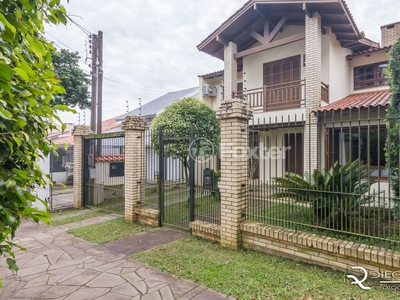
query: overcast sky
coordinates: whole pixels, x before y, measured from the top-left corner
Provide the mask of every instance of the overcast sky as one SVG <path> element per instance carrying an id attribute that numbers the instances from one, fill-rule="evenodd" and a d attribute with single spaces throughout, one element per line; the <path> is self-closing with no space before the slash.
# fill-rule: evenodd
<path id="1" fill-rule="evenodd" d="M 109 1 L 103 0 L 70 0 L 69 4 L 63 0 L 69 15 L 78 23 L 93 34 L 103 30 L 104 45 L 103 121 L 126 112 L 126 101 L 128 101 L 130 110 L 137 107 L 141 98 L 143 104 L 169 92 L 198 86 L 198 75 L 222 69 L 223 62 L 197 50 L 196 46 L 223 22 L 244 4 L 247 0 L 148 0 L 144 1 L 132 0 Z M 398 13 L 400 6 L 396 0 L 346 0 L 360 31 L 364 31 L 367 37 L 380 43 L 380 26 L 400 20 Z M 79 52 L 83 63 L 89 55 L 85 46 L 88 40 L 88 36 L 73 23 L 66 26 L 58 26 L 46 27 L 46 37 L 58 46 Z M 64 122 L 78 123 L 78 115 L 62 114 L 61 116 Z M 90 113 L 86 111 L 86 124 L 90 123 Z M 89 67 L 81 63 L 83 69 L 90 71 Z M 83 113 L 81 113 L 81 123 L 83 123 Z"/>

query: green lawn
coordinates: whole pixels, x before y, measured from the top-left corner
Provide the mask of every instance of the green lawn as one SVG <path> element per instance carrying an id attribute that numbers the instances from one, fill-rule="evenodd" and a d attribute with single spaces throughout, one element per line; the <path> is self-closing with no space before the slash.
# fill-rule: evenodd
<path id="1" fill-rule="evenodd" d="M 102 244 L 113 241 L 145 231 L 153 229 L 153 228 L 137 224 L 132 224 L 125 221 L 124 218 L 118 218 L 102 223 L 89 225 L 74 229 L 71 229 L 67 231 L 69 233 L 96 244 Z"/>
<path id="2" fill-rule="evenodd" d="M 315 266 L 297 262 L 275 256 L 249 251 L 233 251 L 222 247 L 217 244 L 197 239 L 193 237 L 188 237 L 145 252 L 133 255 L 133 258 L 173 274 L 199 283 L 220 292 L 239 299 L 356 299 L 396 299 L 400 298 L 400 292 L 381 290 L 378 281 L 367 281 L 363 283 L 373 288 L 368 291 L 361 290 L 358 286 L 350 284 L 351 280 L 346 278 L 346 274 Z"/>
<path id="3" fill-rule="evenodd" d="M 94 212 L 90 212 L 80 215 L 72 216 L 57 220 L 53 220 L 50 225 L 54 226 L 58 226 L 66 224 L 80 221 L 97 217 L 105 215 L 106 213 L 102 211 L 92 211 Z M 53 213 L 52 216 L 54 216 Z"/>

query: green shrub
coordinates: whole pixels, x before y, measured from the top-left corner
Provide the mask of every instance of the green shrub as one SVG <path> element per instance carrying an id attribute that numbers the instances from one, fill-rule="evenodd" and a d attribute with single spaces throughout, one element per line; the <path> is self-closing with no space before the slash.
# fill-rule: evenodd
<path id="1" fill-rule="evenodd" d="M 340 166 L 337 161 L 329 170 L 315 170 L 312 174 L 305 172 L 303 176 L 298 174 L 288 172 L 282 177 L 274 179 L 283 190 L 272 195 L 273 198 L 291 198 L 296 201 L 307 202 L 311 202 L 313 206 L 314 216 L 320 226 L 344 230 L 348 228 L 350 215 L 359 209 L 360 204 L 369 202 L 373 196 L 369 192 L 371 184 L 375 182 L 369 178 L 371 172 L 368 167 L 359 160 L 352 162 L 348 162 L 344 165 Z"/>

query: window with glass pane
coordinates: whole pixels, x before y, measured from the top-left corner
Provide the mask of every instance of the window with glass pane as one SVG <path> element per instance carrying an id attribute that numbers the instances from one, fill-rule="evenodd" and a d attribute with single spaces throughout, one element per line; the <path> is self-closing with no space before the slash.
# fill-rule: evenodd
<path id="1" fill-rule="evenodd" d="M 382 62 L 378 63 L 354 68 L 354 89 L 359 89 L 383 85 L 387 85 L 387 81 L 385 78 L 384 70 L 387 66 L 387 62 Z"/>

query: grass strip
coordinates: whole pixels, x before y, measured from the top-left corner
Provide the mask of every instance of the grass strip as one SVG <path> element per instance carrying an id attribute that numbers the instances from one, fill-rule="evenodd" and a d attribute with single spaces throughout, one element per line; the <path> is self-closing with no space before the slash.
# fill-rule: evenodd
<path id="1" fill-rule="evenodd" d="M 81 238 L 96 244 L 102 244 L 113 241 L 142 232 L 147 231 L 154 228 L 149 227 L 137 224 L 133 224 L 126 222 L 124 218 L 118 218 L 102 223 L 95 224 L 84 226 L 79 228 L 73 229 L 68 230 L 67 232 Z"/>
<path id="2" fill-rule="evenodd" d="M 100 211 L 96 211 L 92 212 L 89 212 L 85 214 L 78 215 L 65 218 L 57 220 L 51 221 L 51 225 L 54 226 L 58 226 L 71 223 L 80 221 L 97 217 L 105 215 L 107 213 Z"/>
<path id="3" fill-rule="evenodd" d="M 246 250 L 236 251 L 224 248 L 217 244 L 197 239 L 193 237 L 189 237 L 131 256 L 135 259 L 170 273 L 201 284 L 220 292 L 239 299 L 365 299 L 398 299 L 400 293 L 386 289 L 376 281 L 368 280 L 363 285 L 371 286 L 372 290 L 364 291 L 357 286 L 350 284 L 352 280 L 347 278 L 345 273 L 333 271 L 333 270 L 294 261 L 276 256 Z"/>

